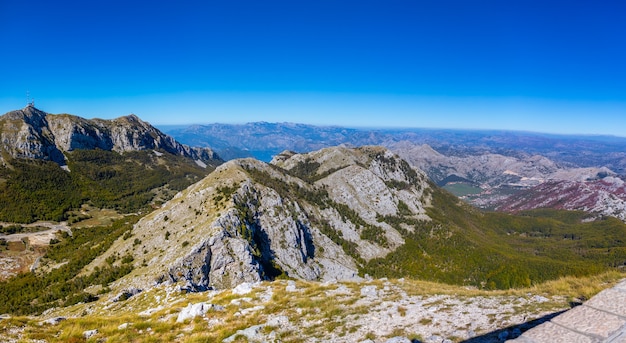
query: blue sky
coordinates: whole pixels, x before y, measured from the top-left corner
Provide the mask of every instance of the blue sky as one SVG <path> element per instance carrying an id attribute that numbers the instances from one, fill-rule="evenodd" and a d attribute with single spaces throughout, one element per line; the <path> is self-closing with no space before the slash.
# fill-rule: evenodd
<path id="1" fill-rule="evenodd" d="M 53 113 L 69 113 L 87 117 L 111 118 L 133 113 L 154 124 L 273 122 L 285 121 L 327 125 L 530 130 L 540 132 L 626 135 L 626 1 L 366 1 L 184 1 L 180 2 L 140 1 L 60 1 L 0 0 L 0 113 L 25 106 L 27 89 L 40 109 Z"/>

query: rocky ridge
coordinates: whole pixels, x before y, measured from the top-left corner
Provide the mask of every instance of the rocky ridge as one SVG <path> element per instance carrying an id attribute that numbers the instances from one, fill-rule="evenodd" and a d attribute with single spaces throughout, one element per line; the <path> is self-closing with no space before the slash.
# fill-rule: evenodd
<path id="1" fill-rule="evenodd" d="M 179 143 L 171 137 L 133 115 L 126 116 L 111 120 L 94 119 L 90 120 L 66 114 L 58 115 L 49 114 L 29 105 L 23 109 L 9 112 L 0 117 L 0 160 L 6 164 L 6 157 L 17 158 L 42 159 L 55 162 L 62 166 L 66 164 L 65 152 L 80 149 L 96 149 L 113 151 L 121 153 L 130 151 L 145 150 L 161 150 L 169 153 L 194 159 L 200 164 L 209 163 L 220 158 L 209 148 L 193 148 Z"/>
<path id="2" fill-rule="evenodd" d="M 307 280 L 344 280 L 357 278 L 358 264 L 387 254 L 403 243 L 402 235 L 390 225 L 377 221 L 377 216 L 398 213 L 403 205 L 415 219 L 429 220 L 424 210 L 430 203 L 426 176 L 410 167 L 384 148 L 364 147 L 359 149 L 331 148 L 307 155 L 292 155 L 270 165 L 253 159 L 236 160 L 225 163 L 204 179 L 179 194 L 160 209 L 146 216 L 135 225 L 131 236 L 120 240 L 106 253 L 95 260 L 88 269 L 104 264 L 104 260 L 131 255 L 136 266 L 131 274 L 117 282 L 118 286 L 150 287 L 161 282 L 185 282 L 188 289 L 197 290 L 234 287 L 242 282 L 257 282 L 284 274 L 290 277 Z M 310 182 L 297 177 L 294 169 L 312 167 L 304 174 Z M 387 186 L 394 183 L 404 186 L 399 188 Z"/>
<path id="3" fill-rule="evenodd" d="M 565 168 L 545 157 L 540 155 L 529 155 L 521 157 L 516 157 L 490 153 L 481 155 L 463 156 L 446 156 L 436 151 L 428 145 L 415 145 L 409 142 L 400 142 L 389 147 L 399 156 L 415 166 L 423 170 L 437 183 L 445 183 L 447 178 L 453 175 L 481 186 L 486 189 L 504 186 L 526 188 L 535 186 L 547 181 L 584 181 L 590 179 L 616 175 L 612 171 L 605 167 Z"/>
<path id="4" fill-rule="evenodd" d="M 168 131 L 177 138 L 201 146 L 211 146 L 228 152 L 228 156 L 256 156 L 261 159 L 268 159 L 284 149 L 306 152 L 328 146 L 343 144 L 350 146 L 371 145 L 382 145 L 425 172 L 435 182 L 477 207 L 492 210 L 515 200 L 508 197 L 537 186 L 537 191 L 544 189 L 540 185 L 547 182 L 545 187 L 561 181 L 580 183 L 577 187 L 586 188 L 582 183 L 606 177 L 620 177 L 624 170 L 624 139 L 617 137 L 587 136 L 564 136 L 523 132 L 410 129 L 398 130 L 363 130 L 335 127 L 324 127 L 287 123 L 250 123 L 243 125 L 228 125 L 224 124 L 198 125 Z M 618 193 L 609 196 L 604 192 L 593 197 L 604 198 L 610 209 L 622 208 L 622 204 L 610 200 L 620 198 Z M 587 210 L 572 203 L 560 208 Z M 611 210 L 620 219 L 625 213 Z M 595 211 L 595 215 L 605 215 L 607 211 Z M 527 196 L 535 191 L 530 191 L 521 196 Z"/>

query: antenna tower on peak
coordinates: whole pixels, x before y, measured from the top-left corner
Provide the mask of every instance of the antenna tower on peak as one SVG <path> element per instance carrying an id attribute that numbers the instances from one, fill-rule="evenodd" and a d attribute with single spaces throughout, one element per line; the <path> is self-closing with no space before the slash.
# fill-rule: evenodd
<path id="1" fill-rule="evenodd" d="M 26 93 L 27 107 L 34 107 L 35 102 L 33 101 L 35 100 L 30 98 L 30 93 L 28 89 Z"/>

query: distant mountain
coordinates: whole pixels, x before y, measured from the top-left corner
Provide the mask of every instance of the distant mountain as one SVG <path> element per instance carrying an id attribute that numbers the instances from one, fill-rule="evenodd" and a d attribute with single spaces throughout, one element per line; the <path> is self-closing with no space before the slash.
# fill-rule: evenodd
<path id="1" fill-rule="evenodd" d="M 264 161 L 271 161 L 270 157 L 284 150 L 289 150 L 304 153 L 327 147 L 345 144 L 349 146 L 380 145 L 390 147 L 394 144 L 405 141 L 417 145 L 427 144 L 442 155 L 462 157 L 492 154 L 514 157 L 541 155 L 564 167 L 606 167 L 619 174 L 626 173 L 626 138 L 610 136 L 560 135 L 525 132 L 489 130 L 413 129 L 357 129 L 341 127 L 329 127 L 287 123 L 275 123 L 257 122 L 239 125 L 221 124 L 195 125 L 184 128 L 178 127 L 163 128 L 166 132 L 181 142 L 195 146 L 211 147 L 220 152 L 225 149 L 244 152 L 241 156 L 234 154 L 229 156 L 236 157 L 247 157 L 251 155 Z"/>
<path id="2" fill-rule="evenodd" d="M 152 150 L 159 150 L 172 154 L 194 159 L 204 163 L 211 163 L 220 158 L 209 148 L 193 148 L 179 143 L 172 137 L 164 134 L 154 127 L 133 115 L 122 117 L 112 120 L 106 120 L 96 119 L 90 120 L 75 116 L 65 114 L 61 115 L 50 115 L 30 105 L 23 109 L 9 112 L 0 117 L 0 128 L 2 161 L 7 154 L 12 158 L 24 158 L 46 160 L 55 162 L 60 165 L 65 165 L 67 159 L 64 154 L 74 150 L 92 150 L 96 149 L 121 153 L 132 151 Z"/>
<path id="3" fill-rule="evenodd" d="M 255 122 L 241 125 L 222 124 L 200 125 L 194 125 L 184 128 L 174 128 L 166 131 L 178 140 L 190 145 L 204 147 L 210 147 L 222 155 L 233 158 L 246 157 L 253 157 L 269 163 L 273 156 L 285 150 L 301 152 L 308 152 L 328 147 L 359 142 L 352 145 L 367 145 L 369 141 L 363 135 L 368 134 L 359 130 L 336 127 L 327 127 L 290 123 L 277 123 Z M 379 141 L 377 139 L 373 139 L 371 143 Z"/>
<path id="4" fill-rule="evenodd" d="M 427 129 L 388 129 L 384 130 L 325 127 L 287 123 L 268 123 L 263 122 L 240 125 L 214 124 L 172 128 L 170 133 L 182 141 L 201 146 L 212 146 L 229 158 L 254 156 L 266 162 L 284 150 L 304 153 L 324 147 L 343 145 L 347 146 L 380 145 L 385 146 L 413 165 L 419 167 L 437 184 L 481 208 L 492 209 L 505 204 L 508 197 L 548 181 L 566 181 L 577 182 L 600 177 L 624 175 L 626 165 L 626 138 L 607 136 L 557 135 L 523 132 Z"/>
<path id="5" fill-rule="evenodd" d="M 479 155 L 455 156 L 447 156 L 436 151 L 427 145 L 418 145 L 406 141 L 390 144 L 389 148 L 412 164 L 425 171 L 434 182 L 477 206 L 483 208 L 492 209 L 508 201 L 507 198 L 523 191 L 547 182 L 580 182 L 618 175 L 607 167 L 566 167 L 540 155 L 532 155 L 520 152 L 513 156 L 490 153 Z"/>
<path id="6" fill-rule="evenodd" d="M 176 192 L 203 177 L 224 161 L 209 148 L 194 148 L 184 145 L 133 115 L 110 120 L 88 119 L 66 114 L 58 115 L 48 114 L 30 105 L 21 110 L 12 111 L 0 116 L 0 193 L 0 221 L 17 222 L 30 222 L 38 220 L 66 220 L 68 211 L 87 203 L 100 207 L 113 208 L 125 213 L 135 211 L 152 202 L 166 200 Z"/>
<path id="7" fill-rule="evenodd" d="M 624 180 L 614 177 L 605 177 L 601 179 L 574 181 L 557 180 L 549 181 L 514 195 L 499 202 L 496 211 L 517 212 L 545 208 L 549 208 L 584 211 L 599 216 L 613 216 L 626 222 L 626 186 Z"/>

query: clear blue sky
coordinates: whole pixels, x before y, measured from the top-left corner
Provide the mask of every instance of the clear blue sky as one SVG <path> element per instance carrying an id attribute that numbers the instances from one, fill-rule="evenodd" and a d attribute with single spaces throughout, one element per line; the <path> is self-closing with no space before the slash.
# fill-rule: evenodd
<path id="1" fill-rule="evenodd" d="M 366 126 L 509 129 L 561 133 L 613 134 L 626 137 L 626 0 L 592 1 L 469 1 L 321 0 L 257 1 L 62 1 L 0 0 L 0 113 L 24 107 L 28 89 L 39 108 L 51 113 L 69 113 L 87 117 L 111 118 L 133 113 L 154 124 L 172 124 L 261 121 Z"/>

